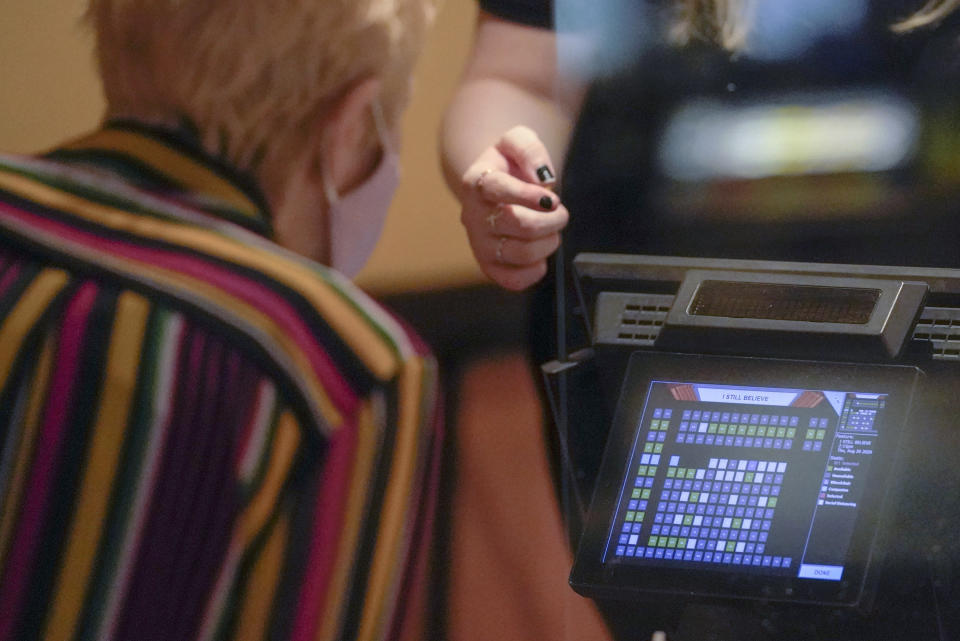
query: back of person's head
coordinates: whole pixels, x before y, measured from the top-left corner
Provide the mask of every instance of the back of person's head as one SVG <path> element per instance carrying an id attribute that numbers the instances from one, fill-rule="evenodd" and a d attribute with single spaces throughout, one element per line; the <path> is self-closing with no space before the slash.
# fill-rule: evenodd
<path id="1" fill-rule="evenodd" d="M 203 146 L 242 170 L 256 168 L 263 179 L 280 178 L 284 165 L 302 152 L 308 126 L 325 116 L 352 84 L 372 75 L 381 78 L 380 102 L 388 123 L 394 124 L 407 100 L 411 72 L 436 0 L 280 0 L 272 3 L 243 0 L 91 0 L 88 14 L 96 34 L 96 50 L 110 117 L 165 122 L 186 120 L 198 129 Z"/>

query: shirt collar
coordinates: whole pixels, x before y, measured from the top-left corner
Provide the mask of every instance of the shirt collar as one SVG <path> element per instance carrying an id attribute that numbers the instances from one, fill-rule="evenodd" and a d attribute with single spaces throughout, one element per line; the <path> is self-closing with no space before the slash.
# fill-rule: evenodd
<path id="1" fill-rule="evenodd" d="M 222 160 L 211 155 L 202 148 L 197 138 L 187 126 L 174 130 L 131 121 L 110 121 L 102 129 L 56 148 L 47 156 L 60 160 L 96 166 L 116 173 L 140 187 L 183 201 L 192 206 L 229 220 L 268 237 L 273 236 L 268 206 L 262 192 L 251 177 L 236 170 Z"/>

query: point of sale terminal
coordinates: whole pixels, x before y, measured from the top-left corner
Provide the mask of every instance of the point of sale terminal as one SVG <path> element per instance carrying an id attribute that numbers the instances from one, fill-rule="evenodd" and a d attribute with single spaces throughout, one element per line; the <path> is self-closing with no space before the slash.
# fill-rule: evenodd
<path id="1" fill-rule="evenodd" d="M 747 640 L 920 641 L 960 640 L 960 266 L 960 173 L 943 169 L 960 158 L 960 139 L 943 128 L 960 114 L 960 98 L 942 67 L 923 76 L 923 62 L 942 58 L 923 54 L 898 76 L 822 64 L 826 45 L 812 49 L 816 64 L 788 67 L 669 52 L 592 87 L 571 143 L 562 198 L 573 215 L 565 239 L 567 284 L 557 286 L 557 358 L 542 367 L 558 434 L 562 506 L 575 552 L 570 585 L 598 603 L 617 641 L 648 639 L 654 630 L 665 630 L 671 641 Z"/>
<path id="2" fill-rule="evenodd" d="M 565 451 L 573 500 L 565 501 L 578 546 L 569 582 L 578 593 L 598 600 L 622 638 L 649 638 L 649 630 L 666 628 L 674 639 L 955 639 L 960 586 L 957 582 L 958 477 L 954 460 L 960 449 L 954 417 L 960 370 L 960 270 L 581 253 L 574 261 L 593 348 L 547 368 L 553 389 L 560 371 L 568 382 Z"/>

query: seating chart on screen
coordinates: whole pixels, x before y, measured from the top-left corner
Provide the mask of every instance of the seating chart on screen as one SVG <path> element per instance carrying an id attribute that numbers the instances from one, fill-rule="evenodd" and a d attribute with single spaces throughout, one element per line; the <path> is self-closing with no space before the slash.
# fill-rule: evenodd
<path id="1" fill-rule="evenodd" d="M 681 383 L 654 381 L 648 393 L 647 403 L 637 425 L 634 445 L 607 547 L 606 559 L 630 563 L 740 569 L 836 581 L 843 576 L 843 561 L 876 439 L 875 420 L 884 407 L 885 395 L 868 393 Z"/>
<path id="2" fill-rule="evenodd" d="M 715 562 L 772 567 L 790 567 L 792 558 L 766 554 L 766 545 L 787 467 L 786 461 L 711 458 L 706 467 L 683 467 L 681 457 L 674 455 L 669 461 L 656 509 L 651 512 L 650 535 L 640 540 L 641 525 L 650 507 L 650 489 L 635 487 L 630 501 L 616 552 L 620 556 L 672 559 L 710 563 Z M 656 469 L 655 464 L 639 468 L 635 483 L 644 485 Z"/>

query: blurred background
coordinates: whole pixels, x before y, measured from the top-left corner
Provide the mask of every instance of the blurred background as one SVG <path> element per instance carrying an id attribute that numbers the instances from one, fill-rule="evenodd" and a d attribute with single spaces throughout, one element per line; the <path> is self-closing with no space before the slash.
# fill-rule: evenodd
<path id="1" fill-rule="evenodd" d="M 621 20 L 594 18 L 588 33 L 598 43 L 589 72 L 595 78 L 569 152 L 564 200 L 572 212 L 569 254 L 596 250 L 669 255 L 905 265 L 960 266 L 960 225 L 957 221 L 960 149 L 957 144 L 960 47 L 956 14 L 936 25 L 899 35 L 891 27 L 924 4 L 905 0 L 782 0 L 755 3 L 745 16 L 746 34 L 732 54 L 696 41 L 681 49 L 665 42 L 655 12 L 617 10 Z M 560 6 L 569 5 L 567 21 L 579 25 L 577 0 L 559 0 Z"/>

